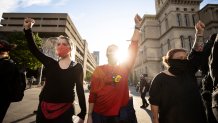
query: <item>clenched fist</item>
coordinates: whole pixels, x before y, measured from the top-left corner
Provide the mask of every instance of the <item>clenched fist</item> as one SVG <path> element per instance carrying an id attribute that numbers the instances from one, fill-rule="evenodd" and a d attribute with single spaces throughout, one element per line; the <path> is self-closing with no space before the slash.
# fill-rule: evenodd
<path id="1" fill-rule="evenodd" d="M 203 36 L 205 25 L 202 21 L 198 21 L 196 25 L 195 26 L 196 34 L 201 35 Z"/>
<path id="2" fill-rule="evenodd" d="M 137 14 L 136 15 L 134 19 L 135 21 L 135 26 L 140 27 L 141 27 L 142 18 Z"/>
<path id="3" fill-rule="evenodd" d="M 27 30 L 29 29 L 32 28 L 33 24 L 34 26 L 35 20 L 30 18 L 26 18 L 25 20 L 24 18 L 24 22 L 23 25 L 26 31 Z"/>

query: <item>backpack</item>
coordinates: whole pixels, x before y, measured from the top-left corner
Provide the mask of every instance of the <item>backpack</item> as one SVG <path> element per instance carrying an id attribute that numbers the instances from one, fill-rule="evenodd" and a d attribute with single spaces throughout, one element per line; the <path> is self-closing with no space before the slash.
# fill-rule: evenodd
<path id="1" fill-rule="evenodd" d="M 24 96 L 24 92 L 26 88 L 26 80 L 25 73 L 17 68 L 16 66 L 15 69 L 15 73 L 14 82 L 12 86 L 12 92 L 10 100 L 11 98 L 11 102 L 18 102 L 22 100 Z"/>

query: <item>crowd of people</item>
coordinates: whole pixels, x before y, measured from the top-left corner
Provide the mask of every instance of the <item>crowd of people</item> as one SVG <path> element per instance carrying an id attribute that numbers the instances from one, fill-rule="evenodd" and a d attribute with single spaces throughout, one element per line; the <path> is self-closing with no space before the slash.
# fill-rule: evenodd
<path id="1" fill-rule="evenodd" d="M 71 52 L 73 49 L 73 41 L 69 38 L 62 35 L 56 38 L 55 50 L 58 60 L 56 60 L 46 55 L 39 50 L 34 41 L 32 34 L 32 30 L 35 20 L 31 18 L 24 19 L 24 31 L 29 49 L 34 56 L 44 65 L 45 83 L 39 96 L 39 104 L 36 113 L 36 123 L 73 123 L 72 116 L 75 115 L 73 103 L 75 99 L 75 91 L 77 95 L 81 112 L 76 115 L 79 117 L 78 123 L 83 123 L 87 115 L 87 123 L 137 123 L 133 102 L 133 98 L 129 96 L 128 79 L 137 55 L 140 38 L 140 30 L 142 23 L 142 19 L 138 14 L 134 17 L 135 27 L 128 50 L 129 55 L 128 60 L 122 63 L 118 63 L 118 59 L 116 56 L 119 47 L 113 44 L 109 46 L 106 51 L 106 55 L 108 59 L 108 64 L 98 66 L 94 71 L 91 80 L 90 92 L 88 100 L 88 111 L 86 106 L 86 102 L 83 85 L 83 68 L 81 64 L 71 60 Z M 142 100 L 142 104 L 141 108 L 147 108 L 150 103 L 153 123 L 218 123 L 218 37 L 217 33 L 213 34 L 205 44 L 203 40 L 205 26 L 203 22 L 199 21 L 195 26 L 196 33 L 193 46 L 190 52 L 181 48 L 169 50 L 163 60 L 166 70 L 159 73 L 149 82 L 146 81 L 147 74 L 140 75 L 140 93 Z M 2 101 L 0 103 L 0 122 L 2 122 L 6 113 L 10 103 L 22 100 L 22 96 L 17 99 L 12 99 L 17 92 L 14 85 L 17 78 L 23 78 L 20 76 L 18 77 L 19 70 L 9 56 L 9 52 L 17 46 L 4 40 L 0 40 L 0 74 L 4 87 L 9 91 L 5 92 L 1 92 Z M 195 73 L 200 70 L 202 71 L 203 76 L 201 89 L 199 89 Z M 149 92 L 149 103 L 145 98 L 147 92 Z"/>

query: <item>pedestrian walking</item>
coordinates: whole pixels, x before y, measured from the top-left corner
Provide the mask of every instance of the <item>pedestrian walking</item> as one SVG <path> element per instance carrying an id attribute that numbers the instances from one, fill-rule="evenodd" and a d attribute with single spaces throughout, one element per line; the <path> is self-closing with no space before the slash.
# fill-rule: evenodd
<path id="1" fill-rule="evenodd" d="M 0 104 L 0 123 L 2 123 L 6 113 L 11 103 L 12 102 L 16 102 L 21 101 L 24 95 L 24 91 L 26 86 L 25 77 L 18 68 L 15 62 L 10 58 L 9 53 L 12 50 L 17 46 L 15 44 L 11 44 L 5 40 L 0 39 L 0 72 L 1 84 L 0 95 L 1 99 Z"/>
<path id="2" fill-rule="evenodd" d="M 206 115 L 204 109 L 202 99 L 199 90 L 195 74 L 199 68 L 203 49 L 203 42 L 202 37 L 205 25 L 200 21 L 195 25 L 196 31 L 196 38 L 192 49 L 189 55 L 185 49 L 173 49 L 169 50 L 164 58 L 163 56 L 163 62 L 168 69 L 159 73 L 153 80 L 149 92 L 150 96 L 149 100 L 151 105 L 151 109 L 153 116 L 153 122 L 156 123 L 207 123 Z"/>
<path id="3" fill-rule="evenodd" d="M 78 96 L 80 108 L 81 108 L 81 112 L 76 116 L 80 116 L 79 123 L 83 123 L 86 113 L 86 107 L 84 91 L 83 86 L 83 70 L 82 65 L 71 60 L 72 41 L 68 37 L 62 36 L 57 37 L 57 43 L 55 47 L 58 58 L 58 62 L 52 58 L 47 56 L 40 51 L 35 44 L 32 35 L 32 27 L 36 21 L 30 18 L 25 18 L 24 21 L 24 30 L 25 34 L 28 44 L 28 46 L 33 55 L 44 65 L 45 69 L 45 74 L 46 82 L 40 94 L 40 100 L 37 113 L 36 120 L 37 123 L 73 123 L 72 118 L 74 112 L 74 108 L 73 103 L 75 99 L 75 92 L 74 88 L 76 85 L 76 91 Z"/>
<path id="4" fill-rule="evenodd" d="M 99 66 L 96 68 L 92 76 L 91 81 L 91 88 L 89 98 L 89 103 L 88 118 L 87 123 L 118 123 L 122 122 L 129 123 L 133 123 L 137 122 L 135 117 L 135 120 L 134 117 L 134 111 L 133 107 L 132 100 L 129 101 L 128 76 L 130 72 L 135 60 L 138 48 L 138 42 L 140 38 L 140 29 L 142 20 L 140 16 L 136 15 L 134 19 L 135 21 L 135 28 L 129 49 L 129 56 L 130 56 L 126 62 L 119 64 L 118 63 L 118 59 L 116 56 L 116 54 L 118 50 L 118 46 L 114 45 L 112 45 L 108 46 L 106 53 L 108 60 L 108 64 Z M 128 105 L 128 101 L 131 108 L 131 112 L 126 112 L 121 108 Z M 126 113 L 130 114 L 132 111 L 133 115 L 132 115 L 126 119 L 123 117 L 127 116 Z M 130 121 L 133 120 L 132 122 Z"/>
<path id="5" fill-rule="evenodd" d="M 143 108 L 147 108 L 149 105 L 146 99 L 145 98 L 147 91 L 148 93 L 149 88 L 149 84 L 146 79 L 147 75 L 148 74 L 142 74 L 140 77 L 140 91 L 142 102 L 142 106 L 139 107 Z"/>

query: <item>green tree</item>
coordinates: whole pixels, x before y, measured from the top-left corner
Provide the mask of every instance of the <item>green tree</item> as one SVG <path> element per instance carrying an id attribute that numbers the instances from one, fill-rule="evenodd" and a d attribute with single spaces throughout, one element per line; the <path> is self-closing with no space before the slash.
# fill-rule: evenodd
<path id="1" fill-rule="evenodd" d="M 86 70 L 86 74 L 85 81 L 90 82 L 92 74 L 91 72 L 87 71 Z"/>
<path id="2" fill-rule="evenodd" d="M 11 58 L 14 60 L 15 60 L 19 67 L 23 67 L 28 68 L 34 70 L 35 70 L 41 67 L 41 63 L 36 59 L 29 50 L 28 45 L 27 47 L 27 42 L 25 38 L 25 36 L 23 32 L 12 32 L 8 38 L 8 41 L 11 43 L 17 44 L 17 48 L 16 49 L 11 51 L 10 54 Z M 33 35 L 36 45 L 40 48 L 42 41 L 42 39 L 37 35 L 39 34 L 35 34 Z"/>

